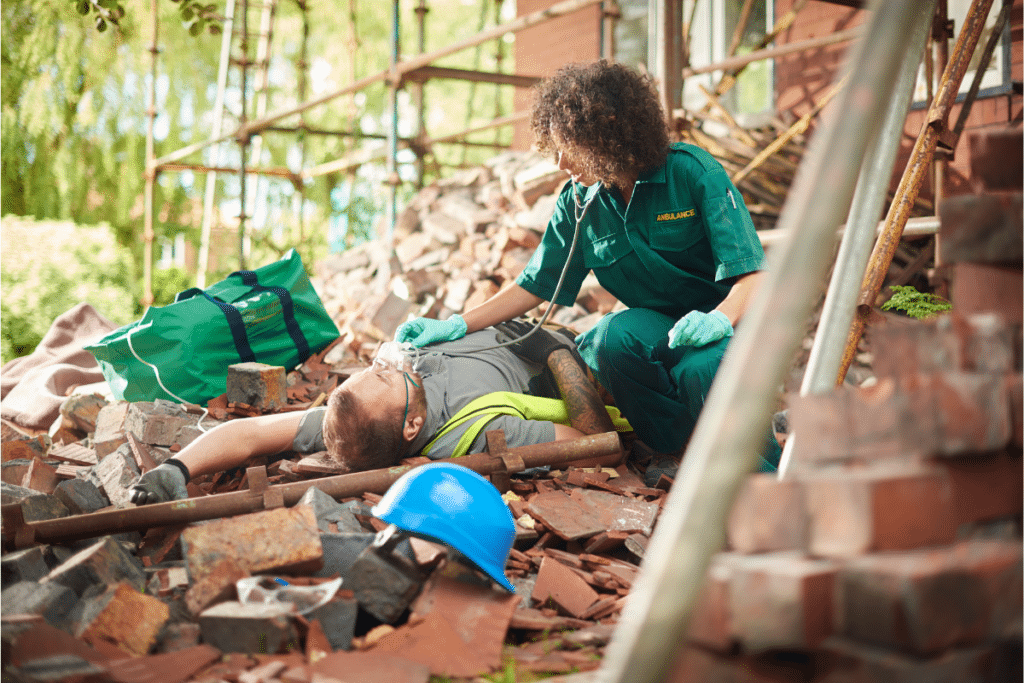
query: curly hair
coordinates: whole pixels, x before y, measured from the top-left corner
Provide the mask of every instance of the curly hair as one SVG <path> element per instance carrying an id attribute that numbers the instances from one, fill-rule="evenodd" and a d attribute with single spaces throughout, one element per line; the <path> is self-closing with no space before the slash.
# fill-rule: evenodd
<path id="1" fill-rule="evenodd" d="M 328 458 L 349 472 L 354 472 L 388 467 L 396 464 L 401 457 L 404 447 L 401 432 L 400 415 L 372 415 L 364 407 L 354 392 L 339 388 L 333 391 L 328 401 L 323 423 L 323 436 Z"/>
<path id="2" fill-rule="evenodd" d="M 651 78 L 621 65 L 602 60 L 591 63 L 566 65 L 536 86 L 536 100 L 531 113 L 531 126 L 539 151 L 556 155 L 560 151 L 570 154 L 593 176 L 610 186 L 625 175 L 638 174 L 664 163 L 668 153 L 669 135 L 659 96 Z"/>

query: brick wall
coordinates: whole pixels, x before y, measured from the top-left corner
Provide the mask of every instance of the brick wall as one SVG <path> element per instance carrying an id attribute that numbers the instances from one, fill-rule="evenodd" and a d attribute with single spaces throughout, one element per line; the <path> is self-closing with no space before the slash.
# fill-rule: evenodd
<path id="1" fill-rule="evenodd" d="M 566 16 L 557 18 L 518 33 L 515 42 L 515 72 L 526 75 L 549 76 L 565 63 L 593 61 L 600 57 L 600 33 L 601 15 L 599 6 L 592 6 Z M 519 150 L 529 149 L 533 141 L 527 122 L 515 125 L 512 147 Z M 518 0 L 517 5 L 517 16 L 523 16 L 556 4 L 557 0 Z M 532 91 L 517 89 L 514 96 L 514 111 L 528 110 L 532 103 Z"/>

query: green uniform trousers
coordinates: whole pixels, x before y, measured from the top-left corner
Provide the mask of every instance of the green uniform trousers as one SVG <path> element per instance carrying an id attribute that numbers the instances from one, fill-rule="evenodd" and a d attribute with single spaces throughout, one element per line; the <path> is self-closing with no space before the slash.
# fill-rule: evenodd
<path id="1" fill-rule="evenodd" d="M 668 348 L 668 333 L 677 320 L 658 312 L 641 308 L 632 308 L 605 316 L 595 327 L 577 338 L 580 353 L 599 381 L 612 395 L 617 406 L 633 427 L 639 439 L 656 451 L 671 453 L 685 446 L 694 428 L 728 344 L 730 337 L 702 347 Z M 782 452 L 768 426 L 760 471 L 775 471 Z"/>

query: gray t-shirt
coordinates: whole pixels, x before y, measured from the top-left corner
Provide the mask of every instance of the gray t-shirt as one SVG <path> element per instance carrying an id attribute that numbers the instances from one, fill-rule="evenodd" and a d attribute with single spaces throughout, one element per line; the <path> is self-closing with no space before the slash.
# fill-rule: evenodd
<path id="1" fill-rule="evenodd" d="M 496 344 L 496 330 L 489 328 L 468 335 L 456 341 L 439 343 L 420 350 L 413 360 L 413 368 L 421 377 L 426 396 L 427 413 L 424 426 L 412 444 L 410 453 L 418 453 L 459 410 L 476 398 L 495 391 L 507 391 L 556 398 L 560 396 L 552 377 L 543 367 L 522 360 L 506 348 L 476 351 Z M 470 453 L 482 452 L 486 448 L 485 430 L 504 429 L 507 444 L 510 448 L 554 441 L 554 426 L 551 422 L 526 420 L 513 416 L 498 416 L 489 422 L 470 446 Z M 309 410 L 302 418 L 292 448 L 301 453 L 324 451 L 322 425 L 326 407 Z M 433 459 L 449 457 L 463 434 L 473 423 L 469 421 L 444 436 L 435 444 L 428 455 Z"/>

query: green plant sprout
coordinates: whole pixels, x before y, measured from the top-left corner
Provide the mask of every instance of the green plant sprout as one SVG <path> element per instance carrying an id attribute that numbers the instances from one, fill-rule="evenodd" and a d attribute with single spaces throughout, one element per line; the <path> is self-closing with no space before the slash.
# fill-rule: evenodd
<path id="1" fill-rule="evenodd" d="M 893 292 L 893 296 L 880 307 L 886 311 L 896 310 L 905 312 L 908 316 L 918 319 L 922 319 L 930 317 L 951 309 L 953 305 L 948 301 L 934 294 L 919 291 L 912 286 L 891 285 L 890 288 Z"/>

